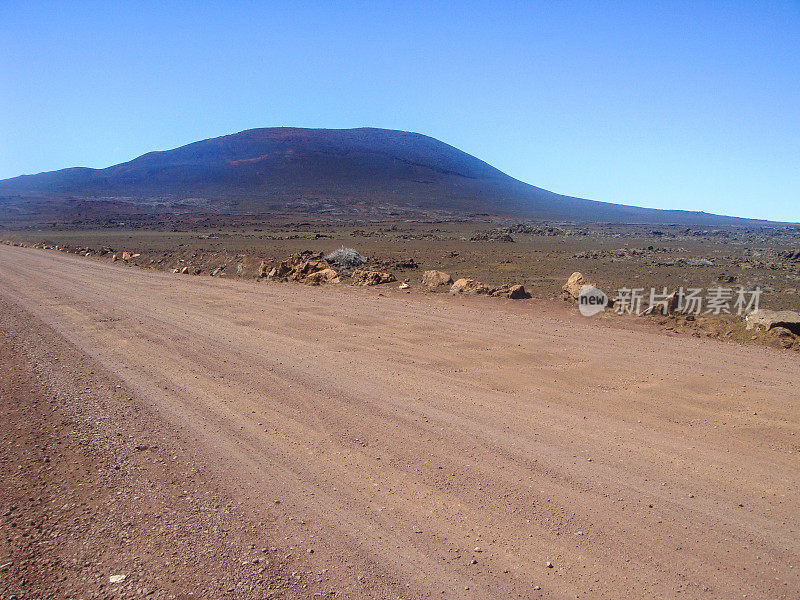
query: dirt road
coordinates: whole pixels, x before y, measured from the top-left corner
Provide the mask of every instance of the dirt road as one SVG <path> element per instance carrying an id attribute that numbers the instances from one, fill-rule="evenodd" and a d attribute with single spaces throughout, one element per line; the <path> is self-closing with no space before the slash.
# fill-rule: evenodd
<path id="1" fill-rule="evenodd" d="M 30 327 L 50 328 L 87 360 L 71 359 L 76 378 L 83 369 L 99 369 L 122 382 L 124 399 L 108 394 L 108 410 L 124 402 L 161 422 L 160 443 L 181 448 L 174 461 L 188 460 L 241 509 L 244 519 L 268 524 L 277 551 L 290 547 L 321 572 L 331 573 L 337 597 L 534 598 L 796 598 L 800 592 L 800 403 L 797 354 L 607 327 L 564 314 L 546 315 L 539 304 L 401 294 L 368 289 L 254 283 L 165 274 L 46 251 L 0 246 L 0 297 L 30 314 Z M 158 586 L 159 562 L 144 560 L 141 567 Z M 221 556 L 201 556 L 200 568 L 211 571 Z M 123 425 L 147 429 L 145 417 Z"/>

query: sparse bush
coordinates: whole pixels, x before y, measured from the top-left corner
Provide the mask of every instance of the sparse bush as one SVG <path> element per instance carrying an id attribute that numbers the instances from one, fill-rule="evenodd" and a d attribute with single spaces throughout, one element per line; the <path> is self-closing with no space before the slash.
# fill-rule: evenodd
<path id="1" fill-rule="evenodd" d="M 366 258 L 364 257 L 354 249 L 341 247 L 324 257 L 330 263 L 334 263 L 342 267 L 357 267 L 366 262 Z"/>

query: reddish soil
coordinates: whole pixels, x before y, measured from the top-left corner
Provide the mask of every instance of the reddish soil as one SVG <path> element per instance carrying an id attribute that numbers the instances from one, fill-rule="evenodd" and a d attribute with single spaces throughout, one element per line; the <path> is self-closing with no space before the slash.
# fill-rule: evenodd
<path id="1" fill-rule="evenodd" d="M 800 504 L 797 354 L 790 352 L 612 326 L 559 312 L 544 314 L 539 303 L 389 293 L 376 289 L 268 284 L 133 269 L 56 252 L 0 246 L 0 396 L 2 448 L 0 596 L 9 597 L 229 597 L 476 598 L 796 598 L 800 592 L 798 519 Z M 126 580 L 112 585 L 108 577 L 122 574 Z"/>
<path id="2" fill-rule="evenodd" d="M 368 586 L 346 579 L 311 560 L 310 544 L 297 540 L 281 525 L 286 515 L 262 511 L 257 519 L 221 489 L 218 481 L 207 476 L 179 438 L 112 375 L 30 314 L 0 300 L 0 442 L 3 448 L 0 477 L 0 598 L 226 598 L 292 598 L 327 597 L 357 585 L 357 597 L 374 597 Z M 118 585 L 108 581 L 114 575 L 126 576 Z"/>

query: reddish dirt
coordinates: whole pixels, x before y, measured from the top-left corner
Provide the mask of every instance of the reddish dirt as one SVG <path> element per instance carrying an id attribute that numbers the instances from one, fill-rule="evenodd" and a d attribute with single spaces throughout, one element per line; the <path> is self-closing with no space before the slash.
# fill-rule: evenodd
<path id="1" fill-rule="evenodd" d="M 116 597 L 150 595 L 154 597 L 310 597 L 335 593 L 338 597 L 423 598 L 795 598 L 800 593 L 798 520 L 800 489 L 796 353 L 605 326 L 561 313 L 545 315 L 536 303 L 385 293 L 375 289 L 323 288 L 175 276 L 39 250 L 0 246 L 2 397 L 2 594 L 11 597 Z M 108 584 L 114 574 L 127 574 L 122 585 Z"/>
<path id="2" fill-rule="evenodd" d="M 0 475 L 0 598 L 204 598 L 292 598 L 327 597 L 352 585 L 304 555 L 313 546 L 299 547 L 280 524 L 283 514 L 263 512 L 255 519 L 211 478 L 166 425 L 128 392 L 119 380 L 29 314 L 0 299 L 0 443 L 3 447 Z M 370 590 L 362 585 L 357 596 L 374 597 Z M 125 575 L 121 584 L 110 584 L 110 576 Z"/>

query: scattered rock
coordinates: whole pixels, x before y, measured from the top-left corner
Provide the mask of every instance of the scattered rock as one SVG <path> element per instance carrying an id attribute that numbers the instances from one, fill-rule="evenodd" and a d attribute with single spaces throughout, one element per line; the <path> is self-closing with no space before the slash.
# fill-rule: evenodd
<path id="1" fill-rule="evenodd" d="M 122 254 L 121 258 L 123 261 L 127 261 L 131 259 L 132 258 L 132 254 L 130 252 L 124 251 Z"/>
<path id="2" fill-rule="evenodd" d="M 671 294 L 662 300 L 656 301 L 641 314 L 648 315 L 660 314 L 665 316 L 676 314 L 681 307 L 683 297 L 680 291 L 676 291 Z"/>
<path id="3" fill-rule="evenodd" d="M 491 231 L 489 232 L 481 233 L 473 235 L 470 239 L 470 241 L 481 241 L 502 242 L 511 243 L 516 242 L 508 232 L 498 231 Z"/>
<path id="4" fill-rule="evenodd" d="M 422 284 L 432 289 L 441 286 L 450 285 L 454 282 L 450 274 L 441 271 L 433 270 L 428 270 L 423 273 Z"/>
<path id="5" fill-rule="evenodd" d="M 420 267 L 413 258 L 407 258 L 399 260 L 394 263 L 394 268 L 399 270 L 410 269 L 416 269 Z"/>
<path id="6" fill-rule="evenodd" d="M 295 266 L 295 267 L 288 277 L 291 280 L 303 282 L 312 274 L 329 269 L 328 265 L 325 261 L 319 260 L 306 260 Z"/>
<path id="7" fill-rule="evenodd" d="M 109 577 L 109 583 L 112 584 L 117 584 L 121 583 L 126 579 L 126 575 L 122 574 L 118 574 L 120 575 L 113 575 Z"/>
<path id="8" fill-rule="evenodd" d="M 397 280 L 393 274 L 384 272 L 356 269 L 352 275 L 352 284 L 370 286 L 393 282 Z"/>
<path id="9" fill-rule="evenodd" d="M 511 299 L 526 299 L 532 296 L 525 290 L 524 285 L 516 284 L 514 285 L 503 285 L 491 292 L 491 296 L 500 296 L 507 297 Z"/>
<path id="10" fill-rule="evenodd" d="M 337 272 L 331 268 L 326 268 L 312 273 L 305 277 L 304 282 L 313 285 L 319 285 L 323 283 L 340 283 L 340 278 Z"/>
<path id="11" fill-rule="evenodd" d="M 667 300 L 666 305 L 666 311 L 668 315 L 672 315 L 676 313 L 681 307 L 683 296 L 680 291 L 674 291 Z"/>
<path id="12" fill-rule="evenodd" d="M 406 282 L 402 282 L 398 287 L 398 289 L 405 290 L 405 289 L 409 289 L 411 286 Z"/>
<path id="13" fill-rule="evenodd" d="M 778 337 L 785 338 L 791 338 L 795 337 L 795 334 L 787 328 L 782 326 L 775 326 L 769 330 L 772 334 Z"/>
<path id="14" fill-rule="evenodd" d="M 782 326 L 777 326 L 770 329 L 769 333 L 777 343 L 780 346 L 787 349 L 793 347 L 797 336 L 790 330 Z"/>
<path id="15" fill-rule="evenodd" d="M 278 281 L 295 281 L 315 285 L 319 285 L 323 283 L 336 283 L 340 281 L 338 272 L 330 267 L 328 263 L 323 258 L 321 253 L 314 253 L 306 251 L 280 262 L 270 270 L 266 262 L 262 261 L 259 270 L 259 276 Z"/>
<path id="16" fill-rule="evenodd" d="M 450 287 L 450 293 L 455 295 L 458 294 L 489 294 L 491 290 L 487 285 L 472 279 L 466 278 L 460 278 Z"/>
<path id="17" fill-rule="evenodd" d="M 759 309 L 747 315 L 746 320 L 746 328 L 749 330 L 756 329 L 770 330 L 776 327 L 784 328 L 795 335 L 800 335 L 800 313 L 793 311 L 776 311 L 764 309 Z"/>

